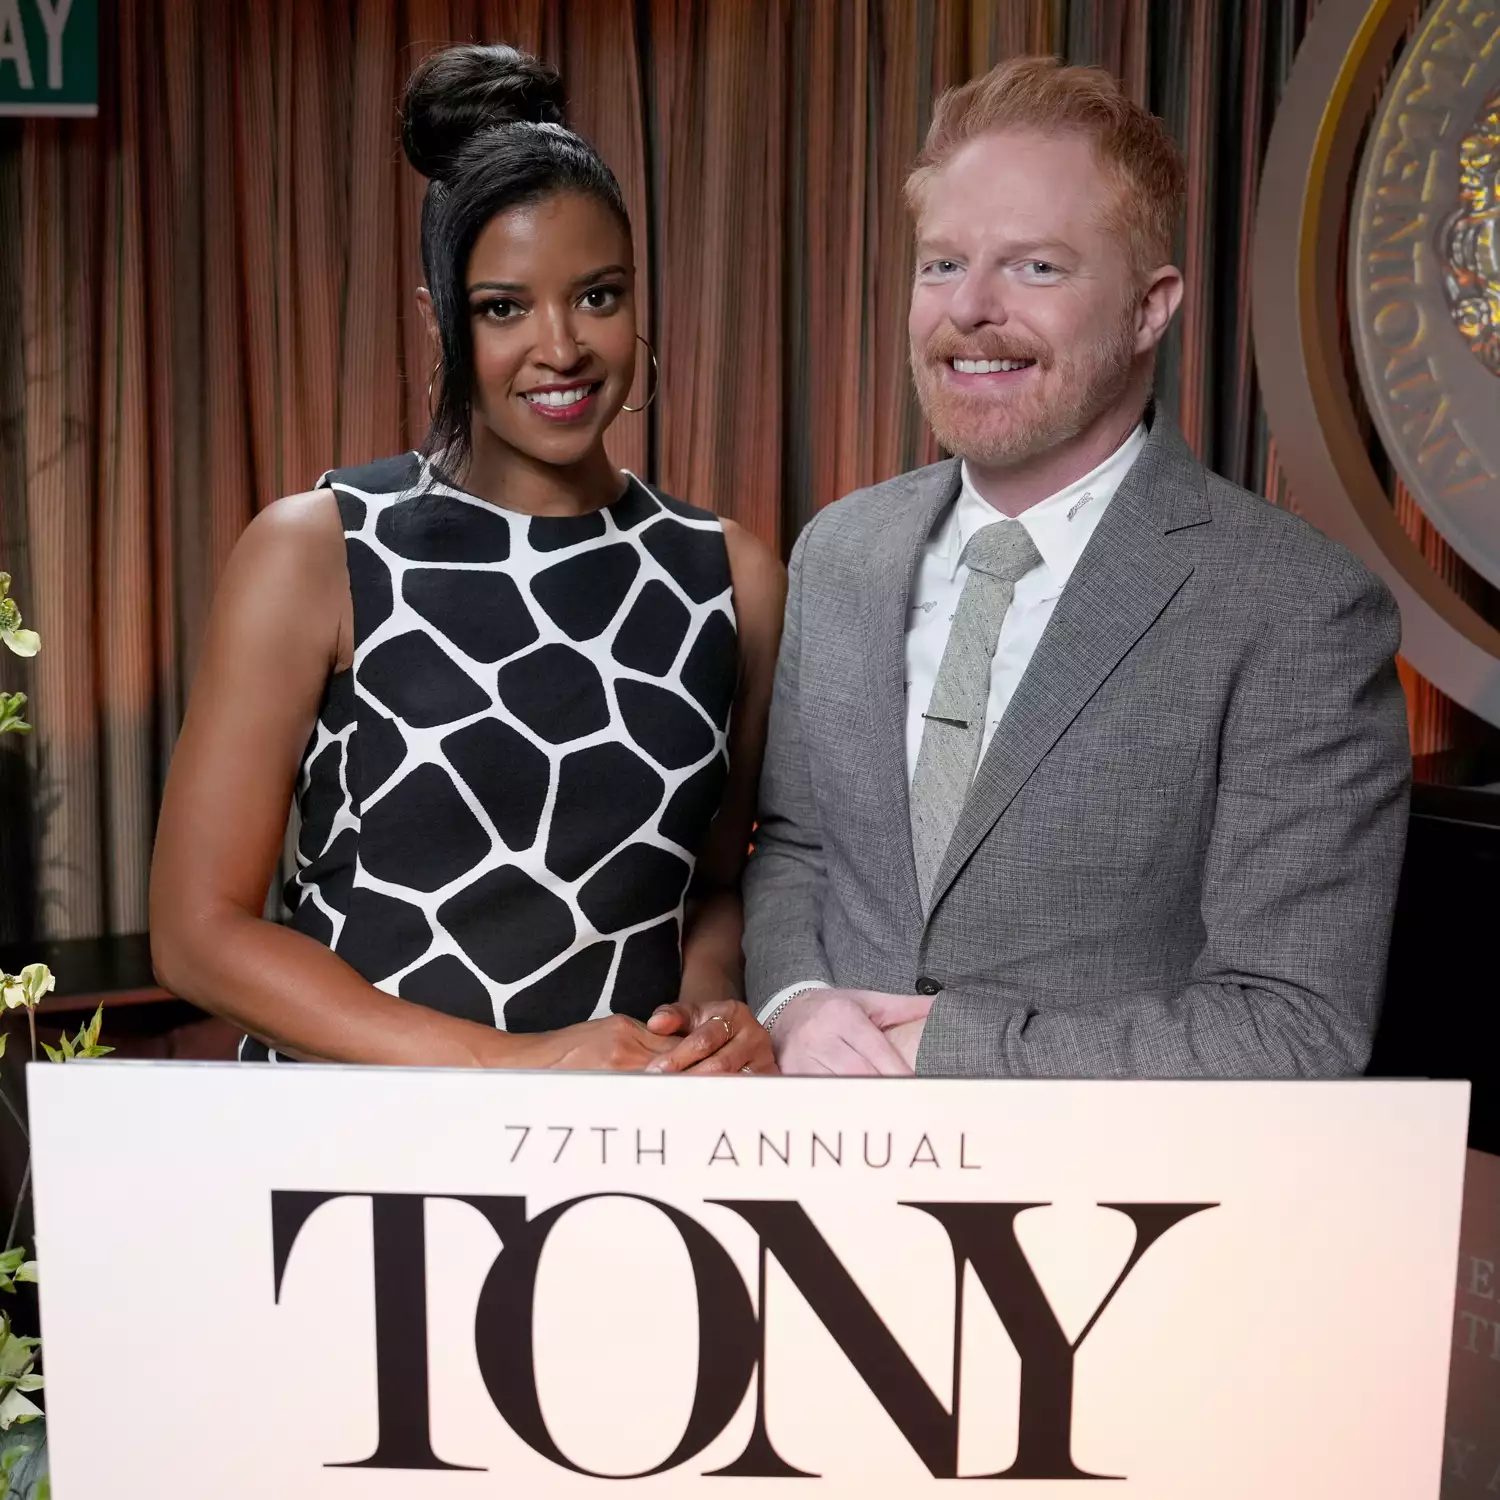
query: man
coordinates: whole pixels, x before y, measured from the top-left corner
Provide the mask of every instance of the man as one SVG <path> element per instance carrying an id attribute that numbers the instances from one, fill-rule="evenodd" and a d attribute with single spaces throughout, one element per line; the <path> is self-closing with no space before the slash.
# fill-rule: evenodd
<path id="1" fill-rule="evenodd" d="M 816 516 L 795 546 L 754 855 L 746 882 L 748 986 L 785 1072 L 997 1076 L 1329 1077 L 1360 1072 L 1372 1043 L 1403 841 L 1410 766 L 1404 706 L 1393 662 L 1400 624 L 1388 592 L 1349 554 L 1294 518 L 1202 469 L 1151 395 L 1155 353 L 1182 298 L 1182 275 L 1168 262 L 1185 179 L 1163 123 L 1128 100 L 1106 74 L 1027 58 L 1004 65 L 943 98 L 908 190 L 918 238 L 909 326 L 912 369 L 924 411 L 951 460 L 849 496 Z"/>

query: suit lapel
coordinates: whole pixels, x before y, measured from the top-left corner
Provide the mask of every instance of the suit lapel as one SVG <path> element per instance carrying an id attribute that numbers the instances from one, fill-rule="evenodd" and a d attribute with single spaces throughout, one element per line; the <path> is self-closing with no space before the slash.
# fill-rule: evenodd
<path id="1" fill-rule="evenodd" d="M 911 589 L 924 545 L 944 512 L 957 496 L 960 483 L 960 464 L 955 460 L 929 467 L 912 476 L 914 488 L 898 520 L 875 539 L 865 604 L 866 650 L 863 654 L 870 667 L 868 697 L 871 713 L 871 741 L 874 777 L 881 805 L 890 808 L 890 847 L 895 850 L 895 873 L 903 889 L 903 899 L 916 917 L 921 911 L 910 832 L 909 791 L 906 752 L 905 642 Z"/>
<path id="2" fill-rule="evenodd" d="M 1210 519 L 1204 488 L 1204 472 L 1177 432 L 1158 416 L 1146 445 L 1114 497 L 1074 571 L 984 757 L 933 887 L 933 908 L 1045 756 L 1129 650 L 1151 626 L 1193 571 L 1165 533 Z"/>

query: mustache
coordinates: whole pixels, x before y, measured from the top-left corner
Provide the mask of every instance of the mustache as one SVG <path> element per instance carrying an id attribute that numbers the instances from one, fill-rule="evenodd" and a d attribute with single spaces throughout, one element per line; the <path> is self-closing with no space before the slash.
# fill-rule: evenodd
<path id="1" fill-rule="evenodd" d="M 954 330 L 940 329 L 929 340 L 922 352 L 924 359 L 931 364 L 946 363 L 954 359 L 983 360 L 1033 361 L 1043 368 L 1050 368 L 1053 362 L 1053 353 L 1050 347 L 1039 342 L 992 334 L 963 337 Z"/>

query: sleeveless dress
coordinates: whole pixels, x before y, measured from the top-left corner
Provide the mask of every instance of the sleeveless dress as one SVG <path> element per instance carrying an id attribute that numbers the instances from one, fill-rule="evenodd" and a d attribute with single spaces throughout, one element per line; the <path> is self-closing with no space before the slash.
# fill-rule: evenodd
<path id="1" fill-rule="evenodd" d="M 377 988 L 448 1014 L 515 1032 L 550 1030 L 617 1011 L 643 1019 L 679 992 L 684 894 L 727 781 L 727 728 L 738 678 L 737 636 L 724 531 L 717 517 L 660 494 L 634 478 L 614 506 L 582 517 L 533 517 L 495 507 L 446 484 L 420 455 L 410 455 L 323 476 L 336 497 L 346 540 L 355 636 L 353 668 L 331 677 L 299 774 L 297 872 L 285 889 L 293 927 L 327 945 Z M 244 1061 L 289 1061 L 248 1036 L 239 1049 Z"/>

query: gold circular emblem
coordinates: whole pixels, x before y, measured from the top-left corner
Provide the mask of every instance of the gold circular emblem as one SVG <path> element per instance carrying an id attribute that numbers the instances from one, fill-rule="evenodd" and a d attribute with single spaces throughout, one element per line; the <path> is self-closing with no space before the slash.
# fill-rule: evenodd
<path id="1" fill-rule="evenodd" d="M 1459 147 L 1459 209 L 1450 217 L 1443 238 L 1447 294 L 1454 322 L 1474 354 L 1493 375 L 1500 376 L 1500 92 L 1489 96 L 1478 119 Z M 1497 53 L 1492 69 L 1500 74 L 1500 57 Z"/>
<path id="2" fill-rule="evenodd" d="M 1477 572 L 1500 585 L 1500 186 L 1500 15 L 1487 0 L 1318 0 L 1281 100 L 1265 158 L 1254 240 L 1252 314 L 1261 390 L 1281 465 L 1304 514 L 1385 578 L 1402 610 L 1404 656 L 1444 693 L 1500 726 L 1500 632 L 1439 575 L 1398 520 L 1359 411 L 1343 351 L 1351 334 L 1358 379 L 1387 457 L 1434 525 Z M 1414 22 L 1416 29 L 1387 85 L 1381 82 Z M 1358 167 L 1352 218 L 1345 218 Z"/>
<path id="3" fill-rule="evenodd" d="M 1403 56 L 1381 104 L 1365 153 L 1352 226 L 1349 270 L 1353 336 L 1361 383 L 1387 453 L 1425 514 L 1471 567 L 1500 586 L 1500 192 L 1500 50 L 1492 46 L 1496 19 L 1468 0 L 1440 0 Z"/>

